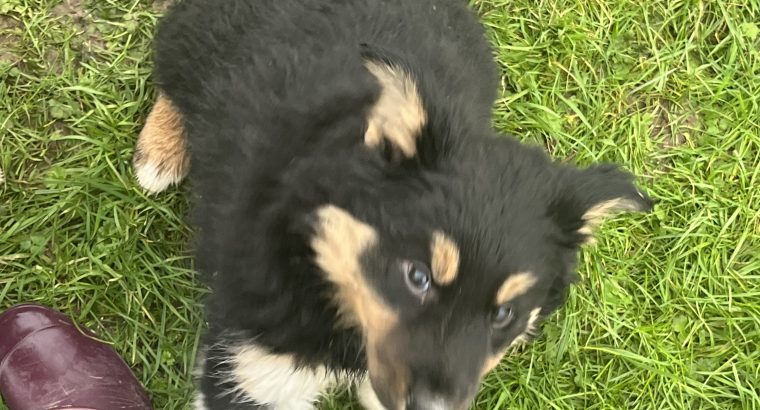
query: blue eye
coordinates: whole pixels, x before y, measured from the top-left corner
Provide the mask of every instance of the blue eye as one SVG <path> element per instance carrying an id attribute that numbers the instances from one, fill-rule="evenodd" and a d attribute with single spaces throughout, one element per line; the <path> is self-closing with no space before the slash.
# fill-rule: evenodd
<path id="1" fill-rule="evenodd" d="M 514 310 L 511 306 L 507 304 L 503 304 L 495 308 L 492 314 L 492 324 L 494 328 L 503 328 L 507 326 L 511 323 L 514 318 Z"/>
<path id="2" fill-rule="evenodd" d="M 419 262 L 408 262 L 404 264 L 405 276 L 407 285 L 412 293 L 418 295 L 426 293 L 430 289 L 431 283 L 431 274 L 429 269 L 423 264 Z"/>

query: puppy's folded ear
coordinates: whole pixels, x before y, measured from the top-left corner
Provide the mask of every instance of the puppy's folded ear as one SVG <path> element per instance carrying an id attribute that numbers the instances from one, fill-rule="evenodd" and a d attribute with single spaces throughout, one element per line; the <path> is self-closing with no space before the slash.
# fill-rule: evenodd
<path id="1" fill-rule="evenodd" d="M 562 229 L 582 243 L 593 242 L 594 229 L 607 219 L 623 212 L 648 212 L 652 210 L 654 203 L 650 197 L 635 186 L 633 180 L 633 175 L 620 169 L 615 165 L 606 164 L 591 167 L 583 170 L 566 170 L 560 179 L 561 187 L 549 211 Z"/>
<path id="2" fill-rule="evenodd" d="M 380 88 L 379 95 L 367 114 L 367 127 L 364 137 L 364 141 L 367 146 L 381 150 L 386 158 L 394 162 L 415 157 L 417 153 L 417 143 L 427 122 L 427 114 L 417 85 L 411 74 L 404 68 L 399 65 L 378 59 L 366 58 L 363 65 L 376 80 Z"/>

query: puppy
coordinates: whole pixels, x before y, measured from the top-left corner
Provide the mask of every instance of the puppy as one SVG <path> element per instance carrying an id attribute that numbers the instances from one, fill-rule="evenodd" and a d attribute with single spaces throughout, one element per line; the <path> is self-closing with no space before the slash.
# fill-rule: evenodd
<path id="1" fill-rule="evenodd" d="M 197 409 L 312 409 L 320 395 L 338 383 L 357 382 L 360 402 L 368 409 L 409 410 L 466 409 L 478 390 L 479 382 L 513 345 L 527 341 L 541 319 L 560 306 L 573 279 L 578 247 L 592 239 L 593 228 L 610 215 L 624 211 L 648 211 L 653 201 L 634 186 L 630 175 L 609 164 L 580 169 L 552 163 L 543 151 L 497 134 L 489 124 L 497 86 L 495 65 L 481 26 L 462 0 L 186 0 L 167 12 L 155 40 L 155 78 L 160 94 L 137 143 L 134 166 L 140 185 L 156 193 L 189 175 L 194 199 L 193 221 L 197 229 L 197 267 L 213 291 L 205 303 L 208 326 L 199 354 Z"/>

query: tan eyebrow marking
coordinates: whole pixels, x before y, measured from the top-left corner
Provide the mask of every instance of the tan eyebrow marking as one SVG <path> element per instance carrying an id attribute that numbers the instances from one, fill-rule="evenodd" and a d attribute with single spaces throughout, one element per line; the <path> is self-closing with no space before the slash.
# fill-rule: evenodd
<path id="1" fill-rule="evenodd" d="M 498 305 L 506 303 L 527 292 L 537 281 L 537 279 L 535 275 L 529 272 L 520 272 L 512 275 L 508 277 L 498 290 L 496 301 Z"/>
<path id="2" fill-rule="evenodd" d="M 333 205 L 325 205 L 316 212 L 318 219 L 316 235 L 311 239 L 311 246 L 315 253 L 315 262 L 326 275 L 326 279 L 337 287 L 333 296 L 341 316 L 340 324 L 349 326 L 353 325 L 357 326 L 366 333 L 373 333 L 396 322 L 395 312 L 386 304 L 367 281 L 359 259 L 363 253 L 377 244 L 378 236 L 374 228 L 356 219 L 346 211 Z"/>
<path id="3" fill-rule="evenodd" d="M 452 283 L 456 278 L 458 273 L 460 260 L 459 248 L 453 241 L 453 240 L 440 231 L 434 232 L 431 247 L 431 268 L 434 281 L 440 285 L 446 285 Z"/>

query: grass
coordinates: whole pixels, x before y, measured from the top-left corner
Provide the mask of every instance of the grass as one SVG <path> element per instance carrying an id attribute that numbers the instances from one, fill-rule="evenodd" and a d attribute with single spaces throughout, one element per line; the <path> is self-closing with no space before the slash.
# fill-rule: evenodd
<path id="1" fill-rule="evenodd" d="M 544 145 L 556 159 L 583 164 L 606 160 L 625 164 L 659 202 L 653 215 L 621 217 L 603 226 L 597 245 L 584 250 L 579 269 L 582 280 L 573 290 L 567 306 L 547 321 L 542 336 L 529 348 L 511 355 L 487 378 L 475 406 L 482 409 L 760 409 L 760 190 L 760 1 L 749 1 L 473 0 L 473 6 L 486 26 L 503 73 L 500 99 L 495 110 L 495 126 L 526 141 Z M 0 310 L 23 301 L 41 302 L 66 312 L 116 346 L 151 392 L 157 408 L 186 409 L 191 389 L 189 378 L 202 321 L 199 300 L 205 290 L 196 282 L 188 249 L 186 186 L 149 198 L 136 187 L 130 167 L 133 143 L 152 101 L 150 39 L 165 2 L 105 0 L 0 0 L 0 193 Z M 325 399 L 323 409 L 359 408 L 343 394 Z"/>

